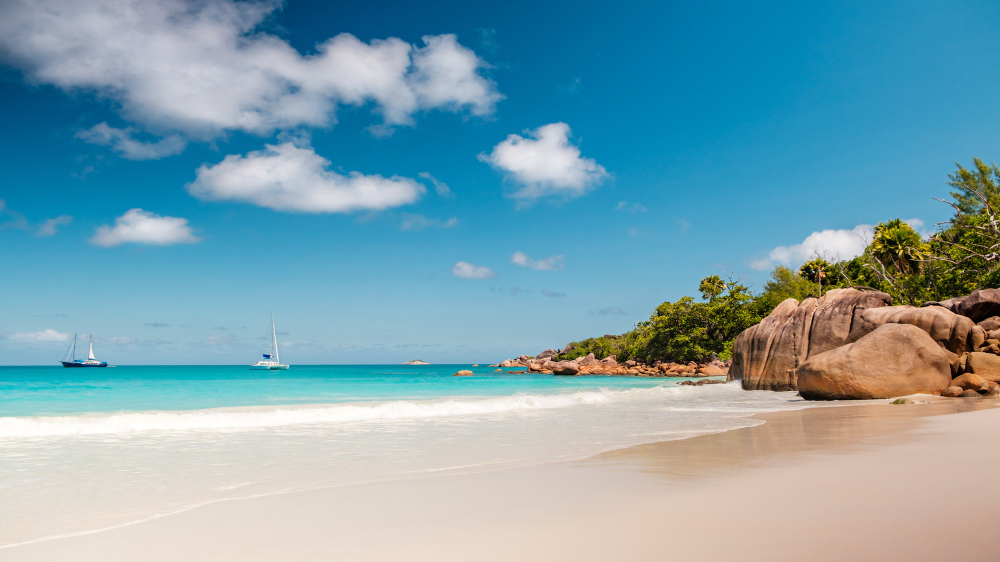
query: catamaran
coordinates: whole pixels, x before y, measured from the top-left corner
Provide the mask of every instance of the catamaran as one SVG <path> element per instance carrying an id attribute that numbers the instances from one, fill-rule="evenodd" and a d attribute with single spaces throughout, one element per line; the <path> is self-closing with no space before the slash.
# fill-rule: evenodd
<path id="1" fill-rule="evenodd" d="M 93 350 L 92 335 L 90 338 L 89 352 L 87 360 L 79 359 L 75 358 L 77 335 L 74 334 L 73 342 L 64 359 L 61 363 L 65 367 L 107 367 L 109 363 L 96 360 Z"/>
<path id="2" fill-rule="evenodd" d="M 269 353 L 264 353 L 262 359 L 250 366 L 250 370 L 287 370 L 290 366 L 281 364 L 279 354 L 276 338 L 275 325 L 272 311 L 271 318 Z"/>

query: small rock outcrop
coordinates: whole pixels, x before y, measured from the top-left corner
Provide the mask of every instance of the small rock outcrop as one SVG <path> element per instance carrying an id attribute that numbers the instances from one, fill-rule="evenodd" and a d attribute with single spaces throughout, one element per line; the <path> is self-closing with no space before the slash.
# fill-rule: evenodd
<path id="1" fill-rule="evenodd" d="M 816 400 L 889 398 L 920 393 L 939 394 L 951 385 L 950 355 L 921 328 L 906 324 L 884 324 L 855 342 L 815 355 L 803 363 L 797 370 L 797 386 L 803 398 Z"/>
<path id="2" fill-rule="evenodd" d="M 459 370 L 459 371 L 453 374 L 453 376 L 473 376 L 473 372 L 470 370 Z"/>
<path id="3" fill-rule="evenodd" d="M 413 360 L 411 360 L 402 364 L 405 365 L 430 365 L 427 362 L 417 359 Z"/>
<path id="4" fill-rule="evenodd" d="M 547 349 L 536 355 L 536 359 L 543 360 L 552 358 L 558 355 L 559 351 L 552 349 Z"/>

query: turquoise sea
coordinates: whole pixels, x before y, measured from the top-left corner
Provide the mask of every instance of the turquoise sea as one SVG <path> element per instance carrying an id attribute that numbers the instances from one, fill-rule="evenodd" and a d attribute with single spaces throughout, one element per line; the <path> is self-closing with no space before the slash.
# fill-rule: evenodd
<path id="1" fill-rule="evenodd" d="M 512 374 L 484 366 L 454 365 L 409 366 L 389 365 L 292 366 L 288 371 L 251 371 L 245 366 L 121 366 L 98 369 L 65 369 L 61 367 L 0 367 L 0 548 L 35 541 L 117 527 L 214 503 L 322 487 L 345 486 L 381 480 L 434 477 L 582 458 L 607 450 L 653 441 L 677 439 L 759 423 L 746 417 L 754 413 L 805 407 L 793 393 L 743 392 L 737 384 L 678 386 L 680 379 Z M 473 377 L 452 377 L 459 368 L 475 371 Z"/>
<path id="2" fill-rule="evenodd" d="M 61 367 L 0 367 L 0 416 L 48 416 L 52 415 L 157 410 L 188 410 L 225 407 L 420 400 L 459 396 L 500 396 L 521 393 L 557 393 L 563 391 L 652 387 L 664 384 L 662 379 L 644 379 L 628 377 L 565 377 L 507 374 L 508 369 L 496 374 L 494 367 L 461 365 L 408 366 L 400 365 L 297 365 L 287 371 L 251 371 L 245 365 L 235 366 L 117 366 L 105 368 L 68 369 Z M 453 377 L 454 373 L 462 369 L 474 371 L 474 377 Z"/>

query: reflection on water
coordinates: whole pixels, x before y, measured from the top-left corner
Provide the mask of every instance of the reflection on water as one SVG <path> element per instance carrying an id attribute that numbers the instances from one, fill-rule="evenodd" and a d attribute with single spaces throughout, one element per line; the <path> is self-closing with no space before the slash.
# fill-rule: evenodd
<path id="1" fill-rule="evenodd" d="M 789 455 L 848 452 L 861 447 L 873 447 L 886 439 L 901 435 L 918 426 L 921 418 L 993 408 L 1000 405 L 1000 401 L 985 399 L 933 399 L 926 403 L 896 405 L 880 402 L 876 404 L 858 404 L 852 401 L 845 406 L 817 407 L 794 413 L 775 413 L 752 416 L 766 423 L 727 432 L 674 441 L 646 444 L 599 454 L 582 462 L 603 462 L 623 470 L 640 470 L 673 481 L 692 480 L 768 463 Z"/>

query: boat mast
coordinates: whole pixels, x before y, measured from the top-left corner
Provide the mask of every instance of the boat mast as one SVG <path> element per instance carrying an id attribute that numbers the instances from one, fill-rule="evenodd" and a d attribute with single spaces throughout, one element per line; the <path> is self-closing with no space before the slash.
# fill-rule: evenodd
<path id="1" fill-rule="evenodd" d="M 272 326 L 271 330 L 272 334 L 272 350 L 274 357 L 276 363 L 280 364 L 280 357 L 278 352 L 278 348 L 276 340 L 276 335 L 273 314 L 273 310 L 271 313 L 271 318 Z"/>
<path id="2" fill-rule="evenodd" d="M 76 346 L 77 334 L 74 334 L 74 337 L 72 346 L 71 361 L 75 361 L 75 352 Z"/>

